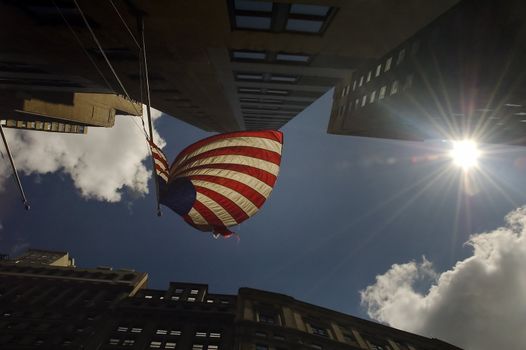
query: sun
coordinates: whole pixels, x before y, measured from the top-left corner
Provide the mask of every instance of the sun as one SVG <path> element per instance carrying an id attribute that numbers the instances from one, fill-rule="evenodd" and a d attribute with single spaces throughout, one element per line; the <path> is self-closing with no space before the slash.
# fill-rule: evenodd
<path id="1" fill-rule="evenodd" d="M 460 141 L 452 141 L 453 149 L 449 153 L 450 156 L 454 164 L 460 167 L 464 170 L 468 170 L 477 166 L 480 152 L 475 141 L 469 140 L 462 140 Z"/>

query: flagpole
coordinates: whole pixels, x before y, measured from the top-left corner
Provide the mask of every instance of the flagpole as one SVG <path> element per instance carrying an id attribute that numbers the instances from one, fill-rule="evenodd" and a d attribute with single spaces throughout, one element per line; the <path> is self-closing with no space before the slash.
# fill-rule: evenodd
<path id="1" fill-rule="evenodd" d="M 153 124 L 151 116 L 151 101 L 149 81 L 148 69 L 146 53 L 146 49 L 144 29 L 144 17 L 141 16 L 140 21 L 140 27 L 142 43 L 142 48 L 141 48 L 144 67 L 145 83 L 146 87 L 147 101 L 147 113 L 149 130 L 150 140 L 152 144 L 154 143 L 153 138 Z M 159 189 L 159 183 L 155 168 L 155 160 L 152 153 L 151 155 L 153 176 L 155 181 L 156 196 L 157 202 L 157 215 L 161 216 L 162 214 L 160 206 Z"/>
<path id="2" fill-rule="evenodd" d="M 22 201 L 26 210 L 30 210 L 30 206 L 28 201 L 25 195 L 16 167 L 7 142 L 1 123 L 0 124 L 0 131 L 6 151 L 11 164 L 12 169 L 15 176 L 16 182 L 18 186 L 20 194 L 21 194 Z"/>

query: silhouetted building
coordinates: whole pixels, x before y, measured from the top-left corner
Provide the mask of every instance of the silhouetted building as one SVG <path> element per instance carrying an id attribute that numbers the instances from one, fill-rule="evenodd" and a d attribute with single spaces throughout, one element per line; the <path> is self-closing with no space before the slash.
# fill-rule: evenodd
<path id="1" fill-rule="evenodd" d="M 464 0 L 379 59 L 363 66 L 353 74 L 351 78 L 341 82 L 335 90 L 333 107 L 328 128 L 329 133 L 408 140 L 473 138 L 481 142 L 526 145 L 526 38 L 526 3 L 516 0 L 495 1 Z"/>
<path id="2" fill-rule="evenodd" d="M 137 15 L 144 15 L 148 62 L 153 107 L 210 132 L 281 127 L 335 85 L 340 78 L 348 77 L 360 64 L 376 59 L 454 4 L 458 0 L 437 0 L 433 1 L 407 0 L 402 3 L 389 0 L 374 1 L 320 0 L 257 1 L 252 0 L 150 1 L 98 1 L 78 0 L 79 9 L 72 0 L 49 1 L 41 0 L 23 1 L 5 0 L 0 3 L 0 22 L 6 30 L 0 31 L 0 88 L 21 91 L 59 91 L 124 94 L 82 18 L 85 17 L 103 50 L 132 99 L 143 102 L 144 95 L 138 26 Z"/>
<path id="3" fill-rule="evenodd" d="M 147 274 L 127 270 L 114 270 L 108 267 L 88 269 L 74 267 L 72 260 L 67 253 L 31 250 L 18 258 L 0 261 L 0 349 L 122 349 L 157 349 L 214 350 L 224 349 L 251 350 L 319 349 L 332 350 L 459 350 L 459 348 L 436 339 L 427 338 L 302 302 L 285 295 L 242 287 L 237 295 L 208 293 L 208 286 L 203 284 L 171 282 L 168 290 L 146 289 Z"/>

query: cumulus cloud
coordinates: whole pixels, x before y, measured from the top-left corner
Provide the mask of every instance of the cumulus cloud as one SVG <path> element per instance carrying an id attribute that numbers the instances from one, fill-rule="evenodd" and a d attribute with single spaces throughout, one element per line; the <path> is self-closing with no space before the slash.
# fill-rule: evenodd
<path id="1" fill-rule="evenodd" d="M 361 292 L 361 299 L 370 317 L 395 327 L 427 336 L 438 338 L 467 349 L 487 350 L 502 349 L 526 349 L 526 332 L 524 332 L 524 323 L 526 319 L 526 207 L 522 207 L 506 215 L 506 225 L 490 232 L 473 235 L 467 243 L 473 247 L 473 254 L 466 259 L 458 262 L 450 270 L 437 274 L 429 261 L 395 264 L 385 273 L 376 277 L 376 282 Z"/>
<path id="2" fill-rule="evenodd" d="M 148 192 L 147 183 L 151 175 L 143 161 L 148 160 L 149 152 L 142 129 L 136 126 L 141 124 L 139 118 L 127 116 L 117 116 L 114 127 L 110 129 L 106 128 L 89 128 L 87 135 L 77 135 L 6 129 L 7 137 L 19 171 L 25 174 L 45 174 L 59 172 L 70 176 L 83 197 L 93 199 L 112 202 L 121 201 L 122 191 L 126 188 L 143 195 Z M 0 190 L 5 184 L 6 180 L 11 174 L 8 161 L 2 161 L 0 165 Z M 165 143 L 155 131 L 155 138 L 160 147 L 164 147 Z M 161 116 L 161 112 L 155 111 L 151 118 L 156 119 Z"/>

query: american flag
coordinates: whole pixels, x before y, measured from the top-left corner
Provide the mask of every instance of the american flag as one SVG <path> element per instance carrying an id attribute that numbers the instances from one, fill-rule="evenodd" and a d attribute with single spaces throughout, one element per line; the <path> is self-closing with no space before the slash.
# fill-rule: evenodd
<path id="1" fill-rule="evenodd" d="M 160 203 L 172 209 L 185 219 L 192 226 L 202 231 L 209 231 L 226 236 L 233 234 L 226 228 L 238 224 L 256 214 L 270 194 L 276 181 L 280 167 L 283 135 L 280 131 L 251 131 L 222 134 L 207 138 L 189 146 L 180 153 L 170 167 L 168 181 L 163 180 L 165 159 L 161 152 L 159 157 L 153 152 L 160 185 Z"/>

